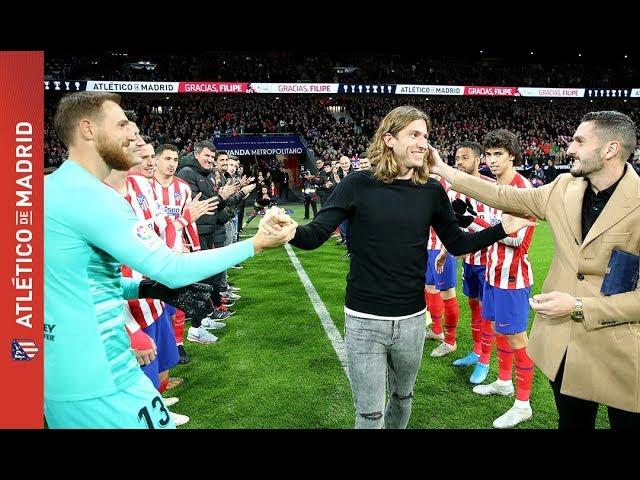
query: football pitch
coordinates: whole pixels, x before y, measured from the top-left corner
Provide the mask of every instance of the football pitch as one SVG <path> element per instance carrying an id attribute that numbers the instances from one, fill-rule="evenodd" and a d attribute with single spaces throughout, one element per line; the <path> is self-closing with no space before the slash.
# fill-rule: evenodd
<path id="1" fill-rule="evenodd" d="M 207 346 L 185 341 L 185 346 L 192 359 L 190 363 L 172 369 L 171 376 L 184 377 L 184 384 L 166 392 L 165 396 L 177 396 L 181 400 L 170 410 L 190 416 L 190 422 L 179 428 L 264 429 L 353 429 L 355 414 L 348 378 L 317 313 L 285 249 L 281 247 L 261 254 L 245 262 L 243 270 L 229 270 L 229 278 L 241 291 L 241 297 L 233 308 L 238 312 L 229 319 L 225 329 L 212 331 L 220 341 Z M 413 410 L 408 429 L 492 429 L 492 421 L 512 406 L 514 397 L 481 396 L 473 393 L 469 378 L 473 367 L 453 368 L 452 361 L 467 354 L 471 350 L 470 312 L 460 279 L 461 261 L 458 261 L 458 296 L 460 308 L 460 320 L 458 328 L 457 351 L 441 358 L 432 358 L 428 355 L 438 343 L 427 339 L 414 393 Z M 292 248 L 342 337 L 344 333 L 344 294 L 349 261 L 339 258 L 347 251 L 331 237 L 324 245 L 312 252 Z M 545 376 L 536 368 L 531 398 L 532 419 L 519 425 L 517 429 L 556 429 L 557 415 L 550 386 Z M 528 254 L 535 274 L 532 294 L 539 293 L 553 254 L 551 235 L 546 223 L 539 222 Z M 304 224 L 302 203 L 285 206 L 294 210 L 292 217 Z M 609 428 L 605 409 L 600 407 L 596 428 Z M 487 383 L 494 381 L 497 373 L 497 360 L 494 351 Z M 244 232 L 254 234 L 260 217 L 256 217 Z"/>

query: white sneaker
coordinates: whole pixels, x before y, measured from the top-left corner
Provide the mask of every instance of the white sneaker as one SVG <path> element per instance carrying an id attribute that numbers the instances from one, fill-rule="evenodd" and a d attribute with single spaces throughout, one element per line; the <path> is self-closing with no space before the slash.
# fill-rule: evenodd
<path id="1" fill-rule="evenodd" d="M 210 329 L 221 329 L 227 326 L 225 323 L 216 321 L 208 317 L 205 317 L 201 322 L 201 328 Z"/>
<path id="2" fill-rule="evenodd" d="M 473 392 L 482 395 L 490 395 L 495 394 L 505 396 L 512 396 L 514 393 L 514 387 L 512 383 L 505 385 L 501 385 L 496 382 L 484 385 L 477 385 L 473 388 Z"/>
<path id="3" fill-rule="evenodd" d="M 439 334 L 435 334 L 430 327 L 426 329 L 426 334 L 425 339 L 431 339 L 438 340 L 444 342 L 444 331 Z"/>
<path id="4" fill-rule="evenodd" d="M 177 403 L 178 403 L 179 399 L 178 397 L 166 397 L 168 398 L 163 398 L 163 401 L 166 407 L 169 407 Z"/>
<path id="5" fill-rule="evenodd" d="M 430 355 L 432 357 L 441 357 L 453 352 L 457 350 L 457 344 L 451 345 L 445 342 L 443 342 L 432 351 Z"/>
<path id="6" fill-rule="evenodd" d="M 187 340 L 198 343 L 205 344 L 210 344 L 214 343 L 218 341 L 218 337 L 214 335 L 209 332 L 204 328 L 200 327 L 198 328 L 191 326 L 188 330 Z"/>
<path id="7" fill-rule="evenodd" d="M 514 427 L 520 423 L 530 419 L 532 416 L 532 411 L 531 407 L 516 407 L 514 404 L 506 413 L 499 417 L 493 422 L 493 426 L 498 429 L 510 428 Z"/>
<path id="8" fill-rule="evenodd" d="M 222 298 L 223 298 L 227 300 L 234 301 L 238 300 L 242 297 L 241 296 L 233 292 L 225 291 L 227 292 L 220 292 L 221 299 Z"/>
<path id="9" fill-rule="evenodd" d="M 185 424 L 189 422 L 190 418 L 188 416 L 169 411 L 170 416 L 176 426 L 180 426 Z"/>

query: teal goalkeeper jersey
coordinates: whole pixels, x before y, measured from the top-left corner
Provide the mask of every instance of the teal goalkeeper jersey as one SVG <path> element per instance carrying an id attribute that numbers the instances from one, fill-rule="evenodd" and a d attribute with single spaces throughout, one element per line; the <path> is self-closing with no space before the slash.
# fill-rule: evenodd
<path id="1" fill-rule="evenodd" d="M 74 161 L 68 159 L 57 171 L 45 178 L 45 299 L 45 400 L 68 401 L 82 400 L 111 394 L 126 388 L 137 380 L 142 373 L 133 354 L 125 327 L 123 299 L 137 298 L 139 281 L 121 277 L 120 266 L 124 264 L 172 288 L 184 286 L 209 277 L 254 255 L 253 244 L 250 240 L 237 243 L 225 248 L 184 254 L 171 251 L 145 222 L 138 219 L 125 199 L 117 192 L 103 183 Z"/>

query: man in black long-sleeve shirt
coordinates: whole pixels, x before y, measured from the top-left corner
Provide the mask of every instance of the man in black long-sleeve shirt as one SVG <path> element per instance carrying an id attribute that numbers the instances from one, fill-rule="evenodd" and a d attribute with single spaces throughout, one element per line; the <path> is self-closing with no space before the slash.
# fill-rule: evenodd
<path id="1" fill-rule="evenodd" d="M 533 222 L 508 216 L 502 223 L 475 234 L 468 234 L 461 231 L 445 192 L 436 181 L 429 179 L 426 157 L 430 119 L 424 112 L 412 107 L 405 106 L 394 109 L 382 120 L 367 155 L 372 165 L 371 171 L 352 172 L 340 182 L 324 207 L 310 224 L 298 228 L 295 238 L 289 243 L 299 248 L 314 249 L 326 241 L 341 221 L 348 219 L 351 223 L 352 249 L 351 266 L 347 279 L 345 310 L 345 339 L 349 374 L 356 410 L 356 428 L 405 428 L 410 416 L 414 384 L 421 361 L 425 334 L 424 268 L 426 264 L 428 231 L 432 224 L 449 252 L 456 256 L 479 250 Z M 390 399 L 385 408 L 385 370 L 388 374 Z"/>

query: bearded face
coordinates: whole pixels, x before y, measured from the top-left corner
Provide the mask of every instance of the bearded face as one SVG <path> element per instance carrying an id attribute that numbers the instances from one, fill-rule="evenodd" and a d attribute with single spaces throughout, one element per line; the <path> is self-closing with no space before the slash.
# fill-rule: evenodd
<path id="1" fill-rule="evenodd" d="M 604 168 L 604 153 L 602 153 L 603 143 L 598 136 L 594 126 L 592 122 L 584 122 L 579 125 L 567 150 L 567 156 L 574 159 L 570 172 L 573 177 L 585 177 Z"/>
<path id="2" fill-rule="evenodd" d="M 571 175 L 574 177 L 585 177 L 604 168 L 604 159 L 598 148 L 589 152 L 580 152 L 582 153 L 572 155 L 574 162 L 570 170 Z"/>
<path id="3" fill-rule="evenodd" d="M 100 131 L 96 136 L 95 140 L 97 152 L 108 166 L 112 169 L 122 171 L 127 171 L 136 163 L 132 154 L 127 151 L 129 140 L 124 140 L 122 141 L 113 139 L 102 131 Z"/>

